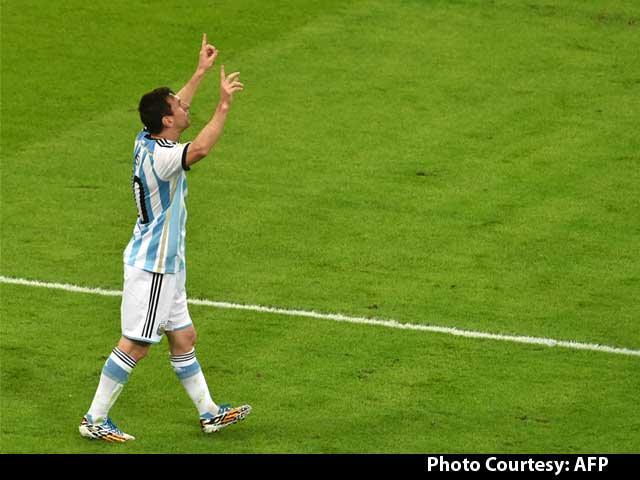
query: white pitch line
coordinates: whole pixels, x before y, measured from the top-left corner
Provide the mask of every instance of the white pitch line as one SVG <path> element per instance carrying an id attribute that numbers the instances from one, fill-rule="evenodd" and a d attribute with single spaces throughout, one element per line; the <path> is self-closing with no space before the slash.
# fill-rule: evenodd
<path id="1" fill-rule="evenodd" d="M 299 317 L 306 317 L 358 324 L 362 324 L 409 330 L 434 332 L 470 338 L 476 338 L 546 346 L 551 347 L 562 347 L 581 350 L 586 350 L 616 354 L 635 356 L 640 356 L 640 350 L 602 345 L 559 340 L 547 338 L 525 336 L 505 335 L 438 326 L 403 323 L 393 320 L 386 320 L 362 317 L 353 317 L 340 314 L 329 314 L 310 311 L 285 309 L 255 305 L 247 305 L 224 302 L 219 302 L 202 299 L 188 299 L 189 304 L 226 309 L 233 309 L 269 313 Z M 12 284 L 63 290 L 71 292 L 93 294 L 105 296 L 121 296 L 122 291 L 82 287 L 69 284 L 43 282 L 10 277 L 0 276 L 0 283 Z"/>

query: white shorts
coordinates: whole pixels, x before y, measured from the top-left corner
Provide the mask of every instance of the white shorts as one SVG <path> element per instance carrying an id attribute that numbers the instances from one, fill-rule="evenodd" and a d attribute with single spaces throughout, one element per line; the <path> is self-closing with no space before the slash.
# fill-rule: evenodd
<path id="1" fill-rule="evenodd" d="M 163 274 L 150 272 L 124 264 L 124 284 L 121 308 L 121 319 L 122 335 L 130 339 L 150 343 L 159 343 L 165 331 L 175 331 L 188 327 L 192 322 L 188 311 L 185 284 L 186 274 L 184 270 L 175 274 L 167 273 Z"/>

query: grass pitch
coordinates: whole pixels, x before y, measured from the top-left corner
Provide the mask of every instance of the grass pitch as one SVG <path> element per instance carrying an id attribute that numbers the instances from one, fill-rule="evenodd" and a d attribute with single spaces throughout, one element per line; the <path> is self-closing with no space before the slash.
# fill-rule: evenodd
<path id="1" fill-rule="evenodd" d="M 132 141 L 141 126 L 135 110 L 141 94 L 164 83 L 178 90 L 194 70 L 202 31 L 221 51 L 217 64 L 241 71 L 246 90 L 237 95 L 219 146 L 189 173 L 188 290 L 191 297 L 365 316 L 640 349 L 640 194 L 640 139 L 636 133 L 640 118 L 640 7 L 633 1 L 404 1 L 367 0 L 354 2 L 222 2 L 214 8 L 207 2 L 135 4 L 128 2 L 2 2 L 2 202 L 1 275 L 121 289 L 122 255 L 136 219 L 129 184 Z M 2 452 L 640 452 L 639 359 L 631 357 L 483 341 L 271 315 L 190 307 L 200 338 L 198 354 L 216 402 L 251 402 L 255 413 L 215 438 L 200 435 L 194 409 L 170 368 L 162 345 L 138 366 L 112 413 L 118 424 L 139 438 L 126 447 L 90 443 L 77 436 L 77 425 L 92 398 L 102 363 L 119 337 L 119 300 L 2 284 L 0 437 Z M 216 71 L 205 79 L 193 103 L 190 140 L 209 118 L 218 96 Z M 33 419 L 43 419 L 53 435 Z"/>

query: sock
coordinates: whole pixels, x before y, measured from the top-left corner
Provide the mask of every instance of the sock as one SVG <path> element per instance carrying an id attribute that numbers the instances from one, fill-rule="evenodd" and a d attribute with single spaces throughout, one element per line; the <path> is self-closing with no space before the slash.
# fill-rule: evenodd
<path id="1" fill-rule="evenodd" d="M 87 414 L 90 423 L 99 423 L 108 417 L 108 412 L 115 403 L 118 397 L 128 380 L 129 376 L 136 365 L 136 360 L 116 347 L 112 352 L 105 364 L 102 371 L 99 384 L 92 403 Z"/>
<path id="2" fill-rule="evenodd" d="M 174 371 L 183 385 L 194 404 L 200 416 L 206 418 L 215 415 L 218 411 L 218 407 L 213 401 L 210 395 L 207 384 L 199 364 L 196 358 L 194 347 L 190 352 L 179 355 L 170 355 L 170 362 Z"/>

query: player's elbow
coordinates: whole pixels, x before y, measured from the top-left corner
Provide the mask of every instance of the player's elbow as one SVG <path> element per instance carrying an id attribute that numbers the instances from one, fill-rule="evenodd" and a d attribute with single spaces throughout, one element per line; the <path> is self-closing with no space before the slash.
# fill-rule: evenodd
<path id="1" fill-rule="evenodd" d="M 186 157 L 186 161 L 187 167 L 197 162 L 208 155 L 210 150 L 203 146 L 199 145 L 194 142 L 188 148 Z"/>

